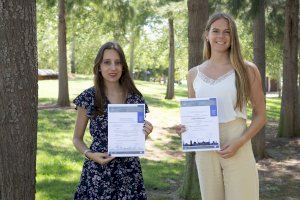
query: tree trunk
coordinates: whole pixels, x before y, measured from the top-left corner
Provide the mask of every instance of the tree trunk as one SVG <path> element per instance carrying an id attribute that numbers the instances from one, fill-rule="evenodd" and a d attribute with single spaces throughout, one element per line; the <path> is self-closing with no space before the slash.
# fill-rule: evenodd
<path id="1" fill-rule="evenodd" d="M 75 58 L 75 34 L 74 30 L 72 34 L 71 49 L 71 73 L 74 74 L 76 73 Z"/>
<path id="2" fill-rule="evenodd" d="M 298 64 L 297 60 L 298 48 L 298 37 L 299 15 L 299 0 L 286 0 L 285 17 L 284 43 L 283 54 L 283 82 L 282 93 L 281 112 L 279 128 L 279 133 L 278 133 L 280 137 L 291 137 L 300 136 L 300 135 L 297 123 L 298 95 L 297 86 Z"/>
<path id="3" fill-rule="evenodd" d="M 297 123 L 298 127 L 297 128 L 298 132 L 298 136 L 300 136 L 300 132 L 299 134 L 300 130 L 300 71 L 298 68 L 298 98 L 297 109 L 298 107 L 297 116 Z M 299 61 L 298 59 L 298 63 L 299 65 Z"/>
<path id="4" fill-rule="evenodd" d="M 175 62 L 175 58 L 174 35 L 174 23 L 172 18 L 170 18 L 168 19 L 169 25 L 169 67 L 168 76 L 167 91 L 165 99 L 173 99 L 174 95 L 174 74 Z"/>
<path id="5" fill-rule="evenodd" d="M 261 75 L 262 81 L 262 87 L 265 95 L 266 93 L 266 87 L 265 66 L 265 1 L 263 0 L 259 0 L 258 3 L 258 11 L 254 19 L 253 26 L 253 30 L 254 34 L 253 43 L 254 48 L 253 49 L 254 59 L 254 63 L 257 65 Z M 256 159 L 259 160 L 264 158 L 265 156 L 265 127 L 263 127 L 259 132 L 252 140 L 253 151 Z"/>
<path id="6" fill-rule="evenodd" d="M 36 2 L 33 0 L 16 0 L 12 1 L 8 0 L 1 0 L 0 3 L 0 67 L 0 159 L 0 200 L 15 200 L 19 199 L 30 200 L 35 199 L 35 184 L 36 162 L 37 136 L 37 105 L 38 99 L 37 86 L 37 46 L 36 23 Z"/>
<path id="7" fill-rule="evenodd" d="M 205 26 L 208 19 L 208 11 L 209 7 L 208 4 L 208 0 L 188 0 L 187 5 L 188 3 L 188 16 L 189 20 L 188 25 L 188 40 L 189 44 L 188 53 L 189 58 L 188 59 L 188 65 L 189 69 L 190 69 L 195 66 L 200 64 L 203 60 L 203 45 L 202 34 L 203 34 L 205 30 Z"/>
<path id="8" fill-rule="evenodd" d="M 68 85 L 67 63 L 66 46 L 66 31 L 65 10 L 65 0 L 59 0 L 58 2 L 59 12 L 58 21 L 59 19 L 58 28 L 58 48 L 59 56 L 58 54 L 59 64 L 59 89 L 58 100 L 57 104 L 60 106 L 70 106 L 69 96 Z"/>
<path id="9" fill-rule="evenodd" d="M 278 98 L 281 98 L 282 97 L 282 93 L 281 82 L 281 78 L 282 80 L 281 73 L 278 78 L 277 86 L 278 92 Z"/>
<path id="10" fill-rule="evenodd" d="M 135 32 L 136 31 L 132 30 L 130 41 L 130 68 L 129 66 L 130 70 L 130 74 L 132 79 L 134 78 L 133 74 L 134 68 L 134 55 L 135 41 L 134 42 L 135 38 Z"/>
<path id="11" fill-rule="evenodd" d="M 204 32 L 206 23 L 208 19 L 208 11 L 209 7 L 208 4 L 208 0 L 188 0 L 187 4 L 188 6 L 188 15 L 189 19 L 188 24 L 188 38 L 189 46 L 188 53 L 189 57 L 188 64 L 188 70 L 195 66 L 199 65 L 203 60 L 203 44 L 202 35 Z M 195 160 L 195 153 L 186 153 L 186 163 L 184 179 L 183 185 L 180 189 L 180 195 L 185 199 L 199 199 L 201 195 L 200 194 L 200 190 Z"/>

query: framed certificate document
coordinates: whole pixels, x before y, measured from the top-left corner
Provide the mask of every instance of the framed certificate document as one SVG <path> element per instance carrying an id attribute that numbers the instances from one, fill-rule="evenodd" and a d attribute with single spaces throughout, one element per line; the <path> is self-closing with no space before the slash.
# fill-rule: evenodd
<path id="1" fill-rule="evenodd" d="M 219 127 L 217 100 L 216 98 L 194 98 L 192 99 L 188 99 L 180 100 L 180 106 L 181 124 L 185 125 L 186 129 L 186 132 L 182 133 L 182 148 L 184 152 L 199 151 L 207 151 L 220 150 Z"/>
<path id="2" fill-rule="evenodd" d="M 145 151 L 145 135 L 143 131 L 143 127 L 145 118 L 145 104 L 108 104 L 108 154 L 111 156 L 120 157 L 124 157 L 139 156 L 144 155 Z"/>

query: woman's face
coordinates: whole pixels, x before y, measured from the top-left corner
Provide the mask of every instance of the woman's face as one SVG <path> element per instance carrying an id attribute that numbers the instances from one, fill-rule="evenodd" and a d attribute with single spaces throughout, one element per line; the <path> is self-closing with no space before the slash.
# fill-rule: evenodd
<path id="1" fill-rule="evenodd" d="M 208 32 L 206 36 L 211 46 L 211 51 L 222 52 L 226 52 L 229 48 L 231 44 L 231 35 L 229 25 L 227 20 L 223 18 L 220 18 L 211 24 L 210 30 Z"/>
<path id="2" fill-rule="evenodd" d="M 105 51 L 104 50 L 103 59 L 100 65 L 100 72 L 102 75 L 105 81 L 105 83 L 111 83 L 118 82 L 122 74 L 122 71 L 123 67 L 118 52 L 112 49 L 107 49 Z"/>

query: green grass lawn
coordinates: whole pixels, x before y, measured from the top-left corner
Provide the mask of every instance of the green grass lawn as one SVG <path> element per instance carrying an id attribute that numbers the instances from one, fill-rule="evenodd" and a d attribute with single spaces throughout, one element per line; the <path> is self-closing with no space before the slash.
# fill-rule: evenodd
<path id="1" fill-rule="evenodd" d="M 58 109 L 54 110 L 39 110 L 38 127 L 37 175 L 36 177 L 37 185 L 36 200 L 48 200 L 53 199 L 68 200 L 73 198 L 73 194 L 79 181 L 83 162 L 83 158 L 74 148 L 72 142 L 72 137 L 75 123 L 76 113 L 73 109 Z M 149 139 L 154 148 L 160 149 L 162 151 L 180 151 L 180 143 L 179 138 L 168 133 L 168 129 L 179 122 L 179 107 L 178 100 L 182 98 L 186 98 L 186 87 L 175 85 L 175 91 L 176 97 L 172 100 L 164 100 L 166 87 L 157 83 L 140 81 L 136 81 L 135 83 L 145 97 L 150 109 L 150 112 L 147 117 L 159 131 Z M 166 154 L 167 155 L 158 160 L 148 156 L 141 159 L 145 184 L 147 190 L 163 190 L 170 189 L 173 183 L 181 180 L 184 167 L 183 157 L 178 157 Z M 58 92 L 58 85 L 57 80 L 49 80 L 45 81 L 39 81 L 39 104 L 55 104 Z M 92 77 L 81 76 L 69 81 L 69 88 L 70 100 L 74 99 L 77 95 L 85 89 L 93 85 Z M 269 98 L 267 102 L 268 116 L 269 120 L 278 120 L 280 108 L 280 99 L 276 98 Z M 91 138 L 87 137 L 86 142 L 90 144 Z M 160 131 L 167 134 L 160 135 Z"/>

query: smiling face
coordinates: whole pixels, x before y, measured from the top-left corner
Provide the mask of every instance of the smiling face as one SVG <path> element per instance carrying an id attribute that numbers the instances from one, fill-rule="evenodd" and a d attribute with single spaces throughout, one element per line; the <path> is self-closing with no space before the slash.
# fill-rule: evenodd
<path id="1" fill-rule="evenodd" d="M 224 52 L 228 51 L 228 50 L 231 45 L 231 37 L 230 28 L 227 20 L 223 18 L 220 18 L 212 23 L 209 30 L 206 34 L 206 38 L 209 42 L 211 47 L 211 51 L 214 52 L 214 51 L 219 52 Z"/>
<path id="2" fill-rule="evenodd" d="M 122 74 L 122 71 L 123 67 L 121 61 L 120 56 L 117 51 L 116 51 L 113 49 L 106 49 L 104 52 L 102 61 L 100 65 L 100 72 L 106 84 L 118 82 Z"/>

